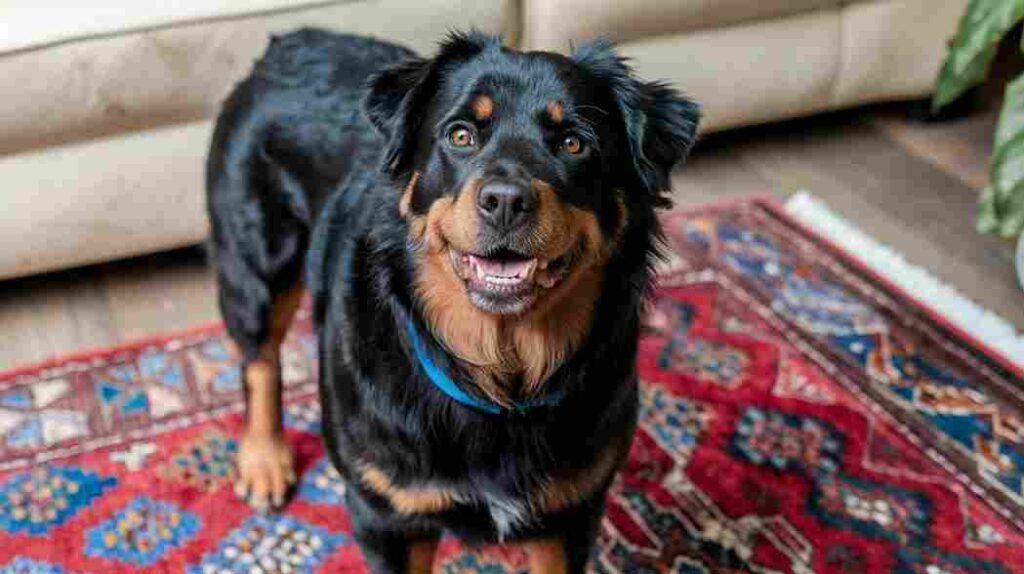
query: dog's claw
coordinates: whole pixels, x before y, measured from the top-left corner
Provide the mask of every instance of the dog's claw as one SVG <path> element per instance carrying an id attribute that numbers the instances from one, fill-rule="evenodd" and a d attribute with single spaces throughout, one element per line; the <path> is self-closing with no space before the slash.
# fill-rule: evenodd
<path id="1" fill-rule="evenodd" d="M 283 436 L 245 436 L 241 443 L 237 460 L 239 477 L 235 487 L 235 493 L 249 504 L 255 512 L 264 513 L 280 509 L 284 504 L 290 485 L 296 481 L 291 454 Z"/>

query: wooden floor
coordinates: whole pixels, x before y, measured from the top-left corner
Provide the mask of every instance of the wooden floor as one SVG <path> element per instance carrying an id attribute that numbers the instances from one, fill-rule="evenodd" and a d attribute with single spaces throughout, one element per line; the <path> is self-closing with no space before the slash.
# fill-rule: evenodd
<path id="1" fill-rule="evenodd" d="M 714 135 L 701 141 L 689 163 L 674 180 L 679 205 L 687 205 L 752 194 L 770 195 L 783 199 L 799 189 L 809 190 L 878 239 L 903 252 L 910 261 L 927 268 L 974 299 L 1024 328 L 1024 293 L 1016 285 L 1012 268 L 1012 244 L 976 234 L 973 229 L 974 207 L 978 192 L 986 184 L 986 166 L 995 114 L 994 106 L 963 119 L 941 124 L 923 124 L 906 119 L 904 105 L 875 107 Z M 81 349 L 114 345 L 143 336 L 176 330 L 217 319 L 213 278 L 199 248 L 0 283 L 0 370 Z"/>

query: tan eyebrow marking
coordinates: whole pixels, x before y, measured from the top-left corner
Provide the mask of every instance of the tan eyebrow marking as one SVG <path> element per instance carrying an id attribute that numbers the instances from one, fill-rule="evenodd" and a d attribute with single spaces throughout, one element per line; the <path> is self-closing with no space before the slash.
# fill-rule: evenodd
<path id="1" fill-rule="evenodd" d="M 554 123 L 561 123 L 564 119 L 564 106 L 558 100 L 547 103 L 546 110 L 549 116 Z"/>
<path id="2" fill-rule="evenodd" d="M 480 95 L 473 100 L 471 106 L 474 117 L 479 121 L 488 120 L 493 114 L 495 105 L 493 99 L 486 95 Z"/>

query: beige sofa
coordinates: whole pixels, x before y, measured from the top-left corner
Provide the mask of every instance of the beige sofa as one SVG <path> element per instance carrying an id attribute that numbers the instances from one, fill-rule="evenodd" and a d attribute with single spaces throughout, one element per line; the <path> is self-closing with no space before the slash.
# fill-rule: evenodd
<path id="1" fill-rule="evenodd" d="M 263 50 L 270 34 L 310 25 L 378 36 L 427 52 L 448 29 L 472 27 L 504 35 L 508 43 L 525 48 L 565 51 L 571 44 L 602 36 L 617 41 L 644 77 L 673 81 L 705 106 L 705 132 L 869 102 L 927 95 L 965 0 L 349 0 L 326 2 L 295 0 L 185 0 L 159 3 L 77 2 L 70 0 L 20 0 L 0 3 L 0 279 L 190 245 L 201 241 L 207 231 L 203 206 L 203 161 L 213 117 L 222 98 Z"/>

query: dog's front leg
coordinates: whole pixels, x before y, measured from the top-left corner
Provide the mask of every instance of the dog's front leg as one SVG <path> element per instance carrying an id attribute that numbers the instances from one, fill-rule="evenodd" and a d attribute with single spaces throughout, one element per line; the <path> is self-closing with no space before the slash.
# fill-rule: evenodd
<path id="1" fill-rule="evenodd" d="M 284 437 L 282 419 L 282 393 L 280 355 L 280 347 L 293 315 L 301 300 L 302 287 L 299 285 L 275 300 L 271 314 L 268 340 L 260 348 L 259 357 L 243 365 L 243 376 L 246 398 L 246 429 L 240 445 L 237 461 L 239 476 L 235 491 L 257 511 L 264 512 L 282 507 L 289 488 L 296 480 L 293 459 Z"/>
<path id="2" fill-rule="evenodd" d="M 369 569 L 374 574 L 430 574 L 438 542 L 436 538 L 428 538 L 418 539 L 410 537 L 401 532 L 361 528 L 356 526 L 354 534 Z"/>
<path id="3" fill-rule="evenodd" d="M 530 574 L 586 574 L 587 564 L 597 541 L 599 526 L 604 514 L 604 498 L 606 489 L 602 489 L 585 502 L 577 507 L 551 519 L 555 524 L 542 535 L 517 543 L 527 556 Z"/>
<path id="4" fill-rule="evenodd" d="M 295 482 L 292 456 L 284 437 L 282 425 L 280 370 L 276 357 L 271 359 L 260 359 L 249 363 L 243 369 L 247 402 L 246 429 L 240 444 L 237 462 L 239 478 L 236 488 L 236 493 L 260 513 L 282 507 L 289 486 Z"/>
<path id="5" fill-rule="evenodd" d="M 532 541 L 523 544 L 523 549 L 527 555 L 530 574 L 569 574 L 568 565 L 568 558 L 563 540 L 557 539 L 545 539 L 547 540 Z"/>
<path id="6" fill-rule="evenodd" d="M 420 523 L 415 525 L 415 520 L 395 512 L 387 503 L 365 493 L 357 486 L 347 488 L 345 494 L 346 505 L 349 512 L 354 537 L 372 574 L 430 574 L 441 532 L 431 526 Z"/>

